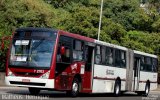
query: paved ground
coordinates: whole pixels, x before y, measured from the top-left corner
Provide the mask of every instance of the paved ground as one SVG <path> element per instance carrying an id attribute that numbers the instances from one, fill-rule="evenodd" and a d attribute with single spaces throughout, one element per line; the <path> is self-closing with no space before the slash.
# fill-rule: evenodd
<path id="1" fill-rule="evenodd" d="M 70 99 L 77 100 L 82 100 L 80 99 L 87 100 L 160 100 L 160 91 L 151 91 L 148 97 L 138 96 L 134 93 L 126 93 L 119 97 L 114 97 L 114 95 L 112 94 L 81 94 L 79 97 L 75 98 L 68 97 L 65 93 L 65 92 L 46 91 L 41 91 L 40 95 L 36 96 L 30 95 L 28 91 L 29 90 L 25 88 L 9 87 L 0 87 L 0 99 L 7 100 L 18 100 L 16 99 L 25 100 L 34 100 L 32 99 L 37 100 L 72 100 Z"/>

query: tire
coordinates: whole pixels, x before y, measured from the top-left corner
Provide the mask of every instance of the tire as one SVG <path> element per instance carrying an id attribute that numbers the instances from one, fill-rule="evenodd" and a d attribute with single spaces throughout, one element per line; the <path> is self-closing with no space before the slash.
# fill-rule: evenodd
<path id="1" fill-rule="evenodd" d="M 34 95 L 38 95 L 40 93 L 40 89 L 38 88 L 28 88 L 30 93 L 30 94 Z"/>
<path id="2" fill-rule="evenodd" d="M 67 95 L 74 97 L 77 97 L 79 93 L 80 87 L 80 83 L 78 79 L 76 78 L 75 78 L 72 83 L 71 91 L 67 91 Z"/>
<path id="3" fill-rule="evenodd" d="M 114 95 L 116 96 L 120 96 L 121 92 L 121 85 L 120 81 L 116 81 L 115 83 L 114 90 Z"/>
<path id="4" fill-rule="evenodd" d="M 144 96 L 148 96 L 148 95 L 150 91 L 150 86 L 149 82 L 147 82 L 145 87 Z"/>
<path id="5" fill-rule="evenodd" d="M 142 92 L 139 91 L 134 93 L 137 93 L 138 96 L 142 96 L 144 94 Z"/>

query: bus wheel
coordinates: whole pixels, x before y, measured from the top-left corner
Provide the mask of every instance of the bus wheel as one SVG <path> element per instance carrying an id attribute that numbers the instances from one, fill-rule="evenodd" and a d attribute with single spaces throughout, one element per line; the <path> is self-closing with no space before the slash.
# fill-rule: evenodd
<path id="1" fill-rule="evenodd" d="M 143 92 L 141 91 L 137 91 L 139 92 L 135 92 L 139 95 L 137 96 L 142 96 L 143 94 Z"/>
<path id="2" fill-rule="evenodd" d="M 147 96 L 148 96 L 150 89 L 150 85 L 147 81 L 145 88 L 144 95 Z"/>
<path id="3" fill-rule="evenodd" d="M 114 95 L 116 96 L 120 96 L 121 92 L 121 86 L 120 81 L 116 81 L 115 83 L 114 90 Z"/>
<path id="4" fill-rule="evenodd" d="M 75 97 L 79 94 L 80 84 L 78 79 L 76 77 L 73 81 L 71 91 L 67 91 L 67 95 L 69 95 L 73 97 Z"/>
<path id="5" fill-rule="evenodd" d="M 38 95 L 40 93 L 40 89 L 38 88 L 31 88 L 30 86 L 29 90 L 30 94 L 34 95 Z"/>

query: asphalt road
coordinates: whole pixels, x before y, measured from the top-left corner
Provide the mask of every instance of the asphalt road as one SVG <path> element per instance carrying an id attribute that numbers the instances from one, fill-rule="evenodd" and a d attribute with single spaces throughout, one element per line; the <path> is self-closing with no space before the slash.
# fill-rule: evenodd
<path id="1" fill-rule="evenodd" d="M 36 96 L 32 95 L 30 95 L 27 88 L 7 87 L 0 87 L 0 99 L 3 100 L 19 100 L 17 99 L 22 100 L 160 100 L 160 91 L 151 91 L 148 97 L 138 96 L 134 93 L 129 92 L 122 95 L 123 96 L 118 97 L 114 97 L 114 95 L 112 94 L 82 94 L 79 96 L 75 98 L 69 97 L 64 93 L 66 92 L 49 91 L 41 91 L 40 95 Z"/>

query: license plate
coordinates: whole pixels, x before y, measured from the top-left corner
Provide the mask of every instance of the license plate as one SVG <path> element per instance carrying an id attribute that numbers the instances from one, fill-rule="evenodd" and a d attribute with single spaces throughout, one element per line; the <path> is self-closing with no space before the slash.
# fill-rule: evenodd
<path id="1" fill-rule="evenodd" d="M 22 82 L 30 82 L 30 80 L 28 79 L 22 79 Z"/>

